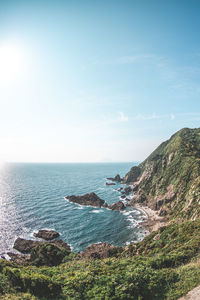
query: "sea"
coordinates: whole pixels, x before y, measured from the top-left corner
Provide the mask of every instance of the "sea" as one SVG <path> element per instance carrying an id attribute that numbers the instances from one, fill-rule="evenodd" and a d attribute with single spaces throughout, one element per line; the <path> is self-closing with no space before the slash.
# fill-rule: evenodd
<path id="1" fill-rule="evenodd" d="M 122 211 L 114 211 L 104 208 L 89 207 L 71 203 L 64 198 L 68 195 L 82 195 L 86 193 L 94 192 L 109 204 L 114 203 L 120 200 L 121 193 L 117 189 L 124 186 L 118 183 L 112 186 L 106 186 L 107 177 L 113 177 L 117 174 L 124 176 L 136 162 L 128 163 L 7 163 L 0 166 L 0 255 L 4 254 L 9 251 L 13 251 L 13 245 L 16 238 L 21 237 L 28 239 L 35 239 L 33 233 L 41 229 L 54 229 L 60 233 L 60 238 L 69 244 L 75 252 L 83 251 L 91 243 L 107 242 L 117 246 L 123 246 L 133 242 L 141 241 L 147 233 L 140 223 L 146 216 L 142 211 L 129 207 Z"/>

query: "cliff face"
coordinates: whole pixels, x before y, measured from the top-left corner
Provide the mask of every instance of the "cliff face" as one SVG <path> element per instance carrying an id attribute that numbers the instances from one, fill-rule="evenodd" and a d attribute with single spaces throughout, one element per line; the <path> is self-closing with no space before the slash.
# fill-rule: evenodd
<path id="1" fill-rule="evenodd" d="M 184 128 L 176 133 L 168 140 L 163 143 L 143 162 L 137 167 L 133 167 L 126 175 L 124 178 L 124 183 L 135 185 L 136 192 L 132 202 L 132 204 L 139 203 L 146 205 L 155 210 L 158 210 L 160 215 L 170 215 L 174 217 L 194 220 L 200 216 L 200 128 L 196 129 L 192 129 Z"/>

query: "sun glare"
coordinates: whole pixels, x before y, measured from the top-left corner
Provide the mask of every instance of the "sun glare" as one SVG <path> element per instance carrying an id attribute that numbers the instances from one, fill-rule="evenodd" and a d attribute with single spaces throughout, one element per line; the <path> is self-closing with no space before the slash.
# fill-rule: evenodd
<path id="1" fill-rule="evenodd" d="M 8 84 L 14 81 L 16 81 L 20 78 L 24 71 L 25 63 L 26 61 L 23 49 L 17 44 L 8 44 L 4 43 L 6 44 L 0 44 L 0 83 L 3 84 Z"/>

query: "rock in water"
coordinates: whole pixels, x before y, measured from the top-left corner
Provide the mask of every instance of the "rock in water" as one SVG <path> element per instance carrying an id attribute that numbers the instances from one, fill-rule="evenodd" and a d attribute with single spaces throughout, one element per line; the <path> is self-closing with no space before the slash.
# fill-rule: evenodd
<path id="1" fill-rule="evenodd" d="M 112 210 L 121 210 L 125 209 L 125 206 L 123 202 L 121 201 L 119 201 L 113 204 L 108 206 L 108 208 L 110 208 Z"/>
<path id="2" fill-rule="evenodd" d="M 53 230 L 42 230 L 42 229 L 37 232 L 39 233 L 34 233 L 34 236 L 40 238 L 47 240 L 52 240 L 60 236 L 61 235 L 57 232 Z"/>
<path id="3" fill-rule="evenodd" d="M 113 181 L 120 182 L 122 181 L 122 180 L 119 174 L 117 174 L 114 178 L 110 177 L 106 179 Z"/>
<path id="4" fill-rule="evenodd" d="M 85 205 L 99 207 L 106 207 L 108 206 L 105 201 L 100 198 L 93 192 L 92 193 L 88 193 L 82 196 L 74 196 L 76 195 L 68 196 L 64 197 L 71 202 L 76 203 L 81 205 Z"/>

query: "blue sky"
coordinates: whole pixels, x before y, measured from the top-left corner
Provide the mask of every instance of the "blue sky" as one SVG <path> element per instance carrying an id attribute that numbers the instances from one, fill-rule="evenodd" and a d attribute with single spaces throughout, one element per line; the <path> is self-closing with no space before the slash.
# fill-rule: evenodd
<path id="1" fill-rule="evenodd" d="M 199 15 L 200 9 L 200 1 L 158 1 L 154 0 L 142 1 L 110 0 L 92 1 L 19 1 L 0 0 L 0 156 L 2 161 L 86 162 L 103 161 L 134 161 L 143 160 L 157 146 L 164 140 L 168 139 L 174 132 L 184 127 L 199 127 L 200 119 L 200 39 L 199 35 L 200 21 Z"/>

